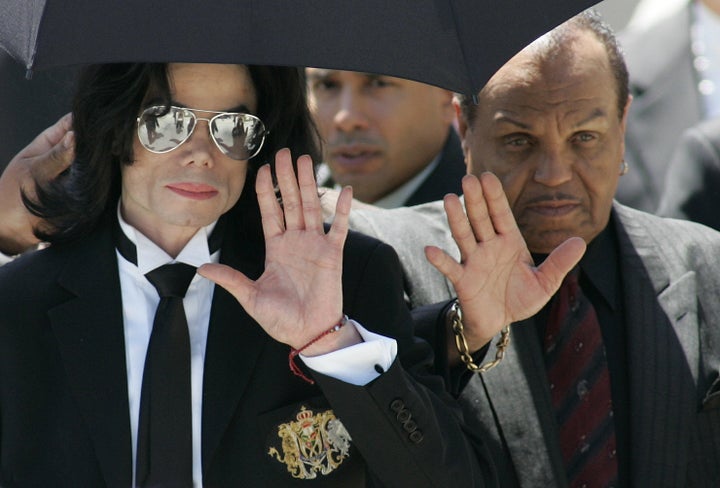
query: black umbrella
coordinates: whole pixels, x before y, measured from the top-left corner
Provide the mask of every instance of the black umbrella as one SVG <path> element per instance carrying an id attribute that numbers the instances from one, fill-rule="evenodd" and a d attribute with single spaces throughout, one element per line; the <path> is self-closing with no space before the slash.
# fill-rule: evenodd
<path id="1" fill-rule="evenodd" d="M 372 72 L 417 80 L 468 94 L 475 94 L 501 65 L 531 41 L 575 14 L 595 4 L 600 0 L 67 0 L 3 0 L 0 12 L 0 44 L 29 70 L 52 66 L 104 62 L 207 62 L 307 66 Z"/>

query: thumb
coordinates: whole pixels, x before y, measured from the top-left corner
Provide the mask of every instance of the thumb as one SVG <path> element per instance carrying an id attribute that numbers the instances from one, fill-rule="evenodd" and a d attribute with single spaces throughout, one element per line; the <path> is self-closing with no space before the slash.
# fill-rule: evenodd
<path id="1" fill-rule="evenodd" d="M 198 274 L 220 286 L 233 295 L 236 299 L 244 308 L 249 309 L 248 305 L 255 292 L 254 282 L 246 277 L 245 275 L 229 266 L 222 264 L 204 264 L 197 270 Z"/>
<path id="2" fill-rule="evenodd" d="M 566 240 L 556 248 L 552 252 L 538 268 L 545 289 L 553 295 L 560 286 L 565 275 L 580 261 L 586 249 L 586 243 L 582 238 L 574 237 Z"/>

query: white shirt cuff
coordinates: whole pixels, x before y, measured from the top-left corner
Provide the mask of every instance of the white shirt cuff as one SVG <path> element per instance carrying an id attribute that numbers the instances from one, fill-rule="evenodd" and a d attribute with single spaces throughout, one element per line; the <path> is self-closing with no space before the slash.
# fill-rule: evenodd
<path id="1" fill-rule="evenodd" d="M 346 326 L 353 325 L 363 338 L 364 342 L 322 355 L 307 357 L 301 354 L 300 357 L 307 366 L 315 371 L 356 386 L 362 386 L 368 384 L 390 368 L 397 355 L 397 343 L 394 339 L 370 332 L 351 318 Z"/>

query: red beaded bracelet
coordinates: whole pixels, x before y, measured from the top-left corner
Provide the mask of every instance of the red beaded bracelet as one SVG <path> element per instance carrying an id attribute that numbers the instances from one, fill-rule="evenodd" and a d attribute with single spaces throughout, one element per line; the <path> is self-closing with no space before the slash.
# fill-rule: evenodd
<path id="1" fill-rule="evenodd" d="M 295 358 L 303 351 L 329 334 L 339 331 L 349 320 L 346 314 L 342 318 L 339 322 L 329 329 L 323 332 L 307 343 L 298 349 L 291 349 L 289 356 L 289 366 L 291 371 L 297 376 L 309 383 L 314 385 L 314 381 L 306 376 L 300 369 L 295 362 Z"/>

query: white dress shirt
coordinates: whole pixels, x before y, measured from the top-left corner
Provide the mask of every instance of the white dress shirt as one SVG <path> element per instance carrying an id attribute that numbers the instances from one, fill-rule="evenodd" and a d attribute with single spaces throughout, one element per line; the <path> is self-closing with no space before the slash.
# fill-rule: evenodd
<path id="1" fill-rule="evenodd" d="M 138 426 L 144 364 L 153 324 L 155 312 L 160 299 L 154 286 L 145 278 L 144 274 L 160 266 L 173 262 L 181 262 L 197 267 L 208 262 L 219 263 L 220 251 L 210 255 L 207 242 L 215 224 L 199 229 L 175 260 L 137 230 L 124 221 L 118 207 L 118 217 L 122 231 L 137 247 L 137 266 L 117 254 L 122 300 L 132 447 L 133 481 L 135 477 Z M 202 487 L 201 433 L 203 372 L 210 313 L 214 284 L 208 280 L 196 274 L 190 284 L 183 302 L 189 328 L 191 359 L 192 431 L 193 478 L 195 487 Z M 366 342 L 324 355 L 310 358 L 300 356 L 309 367 L 317 371 L 355 385 L 364 385 L 378 377 L 375 365 L 386 371 L 391 365 L 397 354 L 396 340 L 368 332 L 351 319 L 352 326 L 356 326 L 360 334 Z"/>

